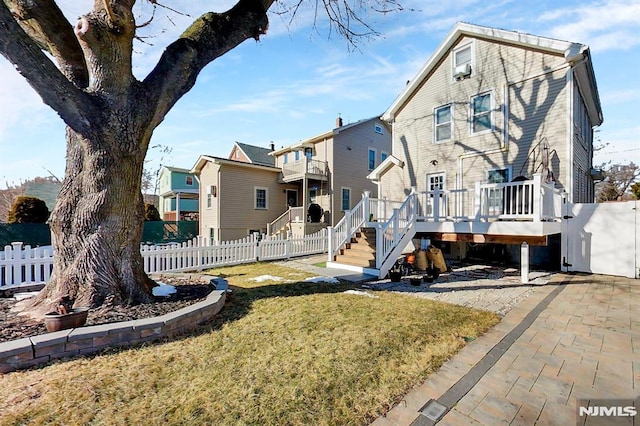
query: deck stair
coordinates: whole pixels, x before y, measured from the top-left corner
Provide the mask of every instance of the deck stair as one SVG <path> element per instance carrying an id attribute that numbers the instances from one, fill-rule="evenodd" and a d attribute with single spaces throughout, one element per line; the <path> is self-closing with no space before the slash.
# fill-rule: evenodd
<path id="1" fill-rule="evenodd" d="M 339 251 L 334 260 L 339 263 L 361 267 L 370 268 L 375 268 L 376 264 L 376 228 L 371 228 L 363 227 L 351 238 L 350 242 L 346 243 Z"/>

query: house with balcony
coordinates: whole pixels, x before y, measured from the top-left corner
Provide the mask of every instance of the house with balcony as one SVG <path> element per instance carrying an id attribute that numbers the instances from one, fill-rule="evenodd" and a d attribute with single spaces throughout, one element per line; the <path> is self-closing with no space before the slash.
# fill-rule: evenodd
<path id="1" fill-rule="evenodd" d="M 271 234 L 286 227 L 297 227 L 295 218 L 306 218 L 305 223 L 306 233 L 316 232 L 318 227 L 331 226 L 335 224 L 344 216 L 344 212 L 352 209 L 365 191 L 373 191 L 377 186 L 366 176 L 388 157 L 391 151 L 391 136 L 390 127 L 378 117 L 366 119 L 344 125 L 342 118 L 337 117 L 335 128 L 327 132 L 274 151 L 269 154 L 275 159 L 275 166 L 281 169 L 279 182 L 295 186 L 295 190 L 290 190 L 291 196 L 287 196 L 289 209 L 285 212 L 270 225 Z M 312 204 L 319 213 L 317 218 L 310 215 L 308 209 Z"/>
<path id="2" fill-rule="evenodd" d="M 561 234 L 563 202 L 594 202 L 594 180 L 599 174 L 593 167 L 593 127 L 601 125 L 603 118 L 589 47 L 583 44 L 459 22 L 381 118 L 392 125 L 392 152 L 368 176 L 377 186 L 377 191 L 364 197 L 332 231 L 329 260 L 336 266 L 365 271 L 383 277 L 410 243 L 423 238 L 438 242 L 459 257 L 465 257 L 467 249 L 488 243 L 520 248 L 523 261 L 529 257 L 528 246 L 549 247 Z"/>
<path id="3" fill-rule="evenodd" d="M 199 185 L 195 175 L 188 170 L 175 167 L 163 166 L 159 175 L 159 201 L 158 199 L 160 217 L 165 221 L 198 220 L 199 202 Z"/>
<path id="4" fill-rule="evenodd" d="M 301 235 L 310 234 L 335 223 L 357 203 L 364 191 L 372 191 L 377 186 L 365 177 L 390 154 L 391 146 L 391 130 L 379 117 L 346 124 L 339 118 L 334 129 L 317 136 L 277 150 L 272 146 L 265 148 L 236 142 L 227 158 L 202 155 L 191 170 L 198 178 L 200 183 L 200 234 L 208 237 L 213 241 L 235 240 L 256 232 L 272 235 Z"/>

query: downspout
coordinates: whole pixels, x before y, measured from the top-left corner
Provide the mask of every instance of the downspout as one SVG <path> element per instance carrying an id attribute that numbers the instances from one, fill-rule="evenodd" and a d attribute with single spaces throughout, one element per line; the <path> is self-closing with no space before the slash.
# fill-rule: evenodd
<path id="1" fill-rule="evenodd" d="M 574 153 L 573 138 L 574 103 L 574 87 L 573 68 L 569 68 L 566 77 L 567 94 L 566 99 L 568 112 L 566 125 L 567 133 L 566 139 L 567 147 L 567 171 L 566 182 L 568 186 L 568 202 L 573 202 L 574 198 L 574 181 L 573 177 L 574 173 L 574 164 L 573 157 Z"/>

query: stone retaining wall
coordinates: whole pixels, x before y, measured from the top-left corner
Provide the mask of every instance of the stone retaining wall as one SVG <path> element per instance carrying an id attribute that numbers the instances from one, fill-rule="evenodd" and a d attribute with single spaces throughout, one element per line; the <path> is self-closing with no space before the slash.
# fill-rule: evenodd
<path id="1" fill-rule="evenodd" d="M 26 338 L 0 343 L 0 373 L 5 373 L 46 363 L 56 359 L 94 354 L 110 347 L 124 347 L 180 335 L 203 323 L 210 321 L 224 306 L 226 291 L 226 280 L 220 280 L 219 285 L 202 301 L 168 314 L 157 317 L 123 322 L 97 325 L 64 330 Z M 213 284 L 217 279 L 208 276 Z"/>

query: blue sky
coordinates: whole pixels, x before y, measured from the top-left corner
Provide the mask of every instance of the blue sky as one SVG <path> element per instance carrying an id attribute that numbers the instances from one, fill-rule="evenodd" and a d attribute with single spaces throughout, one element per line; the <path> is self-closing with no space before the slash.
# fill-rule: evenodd
<path id="1" fill-rule="evenodd" d="M 258 42 L 250 40 L 210 64 L 200 76 L 195 87 L 181 99 L 154 133 L 152 143 L 171 147 L 173 152 L 164 160 L 167 165 L 190 168 L 201 154 L 227 157 L 234 141 L 267 147 L 272 140 L 279 148 L 333 129 L 338 113 L 346 123 L 383 114 L 408 81 L 412 79 L 457 21 L 515 30 L 590 45 L 605 121 L 596 134 L 607 147 L 596 154 L 596 162 L 640 163 L 640 31 L 640 1 L 593 1 L 499 0 L 495 1 L 461 0 L 454 3 L 428 0 L 399 0 L 405 10 L 397 13 L 370 15 L 370 22 L 382 34 L 378 38 L 362 42 L 355 52 L 336 34 L 329 35 L 322 22 L 312 29 L 314 9 L 302 8 L 293 22 L 272 14 L 268 34 Z M 0 186 L 51 173 L 63 178 L 65 157 L 64 125 L 57 115 L 48 108 L 7 61 L 0 58 Z M 165 46 L 212 3 L 219 5 L 213 11 L 223 11 L 232 1 L 180 1 L 162 2 L 191 17 L 165 11 L 157 12 L 153 24 L 144 30 L 150 43 L 136 45 L 135 74 L 141 80 L 150 70 Z M 85 0 L 60 0 L 59 4 L 72 19 L 86 12 L 93 2 Z M 151 5 L 138 1 L 139 23 L 150 16 Z M 161 153 L 157 149 L 148 152 L 149 168 L 157 168 Z"/>

